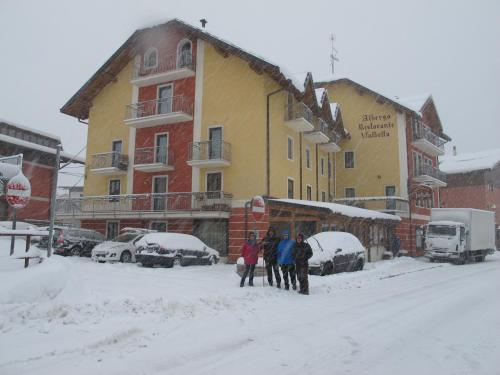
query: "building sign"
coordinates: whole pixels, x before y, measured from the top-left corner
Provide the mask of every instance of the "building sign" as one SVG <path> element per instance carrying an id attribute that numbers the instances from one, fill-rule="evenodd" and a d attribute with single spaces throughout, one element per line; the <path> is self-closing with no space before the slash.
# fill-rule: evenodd
<path id="1" fill-rule="evenodd" d="M 30 199 L 31 193 L 31 186 L 29 181 L 21 172 L 10 179 L 7 184 L 6 199 L 10 206 L 17 209 L 25 207 L 28 203 Z"/>
<path id="2" fill-rule="evenodd" d="M 395 125 L 393 120 L 393 116 L 389 114 L 381 115 L 369 114 L 364 114 L 361 118 L 361 122 L 358 124 L 358 128 L 361 133 L 362 139 L 383 138 L 390 137 Z"/>
<path id="3" fill-rule="evenodd" d="M 252 212 L 253 217 L 255 221 L 260 221 L 263 217 L 265 213 L 265 203 L 264 199 L 260 196 L 255 196 L 252 200 L 251 206 Z"/>

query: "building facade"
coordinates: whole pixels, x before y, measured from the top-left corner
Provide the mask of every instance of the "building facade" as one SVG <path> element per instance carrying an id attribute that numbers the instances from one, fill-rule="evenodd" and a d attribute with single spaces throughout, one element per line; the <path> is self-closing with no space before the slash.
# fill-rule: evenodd
<path id="1" fill-rule="evenodd" d="M 402 249 L 408 250 L 412 256 L 422 254 L 423 225 L 429 221 L 431 208 L 439 205 L 439 188 L 446 186 L 446 177 L 438 168 L 438 156 L 444 154 L 444 143 L 451 139 L 444 134 L 432 96 L 427 96 L 404 99 L 391 99 L 349 79 L 338 79 L 331 81 L 320 82 L 315 85 L 327 89 L 330 98 L 342 108 L 343 123 L 350 136 L 342 145 L 342 152 L 335 154 L 335 202 L 348 204 L 398 215 L 403 219 L 388 240 L 389 247 L 395 236 L 399 237 Z"/>
<path id="2" fill-rule="evenodd" d="M 330 201 L 335 196 L 334 159 L 346 134 L 337 108 L 333 113 L 327 91 L 317 92 L 310 72 L 302 81 L 285 75 L 279 67 L 177 19 L 163 25 L 136 31 L 73 97 L 61 108 L 62 112 L 82 120 L 88 119 L 87 161 L 83 197 L 68 204 L 60 202 L 59 218 L 70 216 L 80 219 L 84 227 L 97 229 L 112 239 L 122 227 L 141 226 L 163 231 L 192 233 L 233 260 L 238 256 L 248 225 L 248 203 L 254 195 L 312 201 Z M 257 229 L 264 230 L 271 221 L 267 213 Z M 321 223 L 314 220 L 314 231 L 321 230 Z"/>

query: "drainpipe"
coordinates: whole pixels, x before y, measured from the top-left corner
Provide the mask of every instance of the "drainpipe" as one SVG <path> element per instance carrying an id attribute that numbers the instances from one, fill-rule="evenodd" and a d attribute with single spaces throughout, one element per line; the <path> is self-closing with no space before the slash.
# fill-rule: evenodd
<path id="1" fill-rule="evenodd" d="M 337 194 L 337 186 L 336 169 L 336 154 L 334 154 L 333 157 L 333 161 L 334 161 L 333 165 L 334 169 L 333 175 L 334 179 L 334 198 L 336 198 Z"/>
<path id="2" fill-rule="evenodd" d="M 319 171 L 318 158 L 318 146 L 316 143 L 315 147 L 316 165 L 316 200 L 319 201 L 319 174 L 318 169 Z"/>
<path id="3" fill-rule="evenodd" d="M 280 92 L 285 91 L 285 88 L 280 89 L 267 94 L 266 103 L 266 195 L 270 197 L 270 97 Z"/>
<path id="4" fill-rule="evenodd" d="M 300 133 L 299 136 L 299 183 L 300 187 L 299 191 L 300 193 L 300 197 L 301 201 L 303 199 L 303 195 L 302 180 L 303 180 L 302 171 L 302 133 Z"/>

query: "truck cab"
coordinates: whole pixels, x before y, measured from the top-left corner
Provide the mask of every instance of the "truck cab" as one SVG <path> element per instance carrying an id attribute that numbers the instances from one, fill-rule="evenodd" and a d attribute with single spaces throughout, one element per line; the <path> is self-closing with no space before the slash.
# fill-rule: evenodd
<path id="1" fill-rule="evenodd" d="M 463 254 L 467 247 L 466 240 L 467 229 L 464 223 L 449 221 L 434 221 L 427 224 L 426 228 L 425 255 L 431 262 L 435 260 L 456 260 L 461 259 Z"/>

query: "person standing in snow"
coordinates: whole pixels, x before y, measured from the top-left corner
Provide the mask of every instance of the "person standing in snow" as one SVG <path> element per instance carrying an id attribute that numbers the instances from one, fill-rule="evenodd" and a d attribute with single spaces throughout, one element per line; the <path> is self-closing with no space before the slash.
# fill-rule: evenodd
<path id="1" fill-rule="evenodd" d="M 283 237 L 281 241 L 279 242 L 277 252 L 277 261 L 281 268 L 283 274 L 283 278 L 286 290 L 289 290 L 290 281 L 291 282 L 293 290 L 296 290 L 296 275 L 294 259 L 292 253 L 295 243 L 294 241 L 289 239 L 289 232 L 286 230 L 282 233 Z M 280 287 L 278 283 L 278 288 Z"/>
<path id="2" fill-rule="evenodd" d="M 313 253 L 311 248 L 309 244 L 304 241 L 304 237 L 302 233 L 298 233 L 295 244 L 293 248 L 292 255 L 294 257 L 295 261 L 297 276 L 299 283 L 299 293 L 307 295 L 309 294 L 308 273 L 308 260 L 312 257 Z"/>
<path id="3" fill-rule="evenodd" d="M 260 248 L 256 240 L 256 236 L 254 232 L 250 232 L 248 238 L 247 242 L 242 246 L 241 252 L 241 256 L 244 258 L 245 270 L 241 278 L 240 287 L 243 287 L 245 283 L 246 277 L 249 276 L 249 286 L 254 286 L 253 283 L 254 273 L 255 267 L 258 261 L 258 256 Z"/>
<path id="4" fill-rule="evenodd" d="M 267 275 L 268 282 L 271 287 L 273 284 L 273 270 L 275 276 L 277 287 L 280 288 L 281 282 L 281 278 L 277 262 L 277 251 L 280 239 L 277 235 L 276 237 L 276 232 L 273 227 L 269 227 L 268 231 L 262 240 L 263 254 Z"/>

